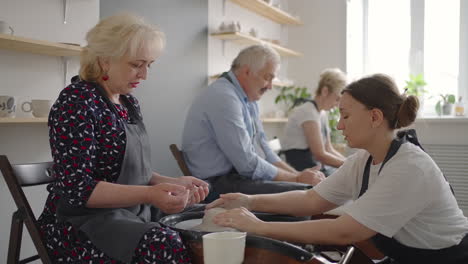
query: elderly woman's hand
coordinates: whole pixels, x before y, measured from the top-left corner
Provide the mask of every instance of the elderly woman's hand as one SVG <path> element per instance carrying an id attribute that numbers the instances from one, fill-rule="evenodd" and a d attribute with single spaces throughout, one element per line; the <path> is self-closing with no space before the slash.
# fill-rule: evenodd
<path id="1" fill-rule="evenodd" d="M 244 207 L 233 209 L 227 211 L 223 213 L 218 214 L 213 218 L 213 222 L 218 225 L 227 227 L 231 227 L 241 231 L 244 231 L 250 233 L 256 233 L 260 230 L 262 225 L 264 222 L 259 219 L 252 213 Z"/>
<path id="2" fill-rule="evenodd" d="M 179 185 L 167 183 L 156 184 L 158 185 L 149 186 L 147 197 L 147 202 L 153 205 L 158 208 L 165 213 L 171 214 L 180 212 L 187 206 L 189 199 L 190 191 L 186 187 Z"/>
<path id="3" fill-rule="evenodd" d="M 173 183 L 176 184 L 183 186 L 190 190 L 190 194 L 189 198 L 188 205 L 192 205 L 196 203 L 198 203 L 204 200 L 208 194 L 209 192 L 209 184 L 204 181 L 191 176 L 184 176 L 176 178 L 175 178 Z"/>
<path id="4" fill-rule="evenodd" d="M 206 206 L 206 209 L 209 209 L 217 207 L 221 207 L 227 209 L 231 209 L 235 208 L 244 207 L 248 209 L 249 210 L 251 210 L 251 205 L 253 198 L 252 196 L 240 193 L 229 193 L 225 194 L 221 194 L 219 199 L 216 200 Z"/>

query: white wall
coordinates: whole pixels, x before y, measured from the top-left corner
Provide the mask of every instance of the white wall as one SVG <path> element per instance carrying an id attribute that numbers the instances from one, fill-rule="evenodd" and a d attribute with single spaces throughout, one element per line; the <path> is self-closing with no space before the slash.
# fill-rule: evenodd
<path id="1" fill-rule="evenodd" d="M 337 67 L 345 71 L 346 63 L 346 0 L 295 0 L 289 1 L 288 8 L 290 13 L 299 16 L 304 25 L 300 26 L 292 26 L 288 27 L 288 47 L 303 53 L 302 57 L 289 59 L 286 76 L 293 81 L 296 86 L 307 86 L 313 94 L 319 79 L 320 72 L 329 67 Z M 281 138 L 283 134 L 284 123 L 265 123 L 264 127 L 269 138 L 276 136 Z M 271 93 L 262 99 L 264 111 L 270 111 L 281 108 L 274 104 L 275 93 Z"/>
<path id="2" fill-rule="evenodd" d="M 304 24 L 303 26 L 291 28 L 289 32 L 289 41 L 291 48 L 301 50 L 304 54 L 304 56 L 295 60 L 290 60 L 288 72 L 290 78 L 294 80 L 297 85 L 309 87 L 311 90 L 315 90 L 319 79 L 320 72 L 329 67 L 337 67 L 345 71 L 346 63 L 346 0 L 297 0 L 290 1 L 289 8 L 300 16 Z"/>
<path id="3" fill-rule="evenodd" d="M 83 43 L 85 32 L 98 21 L 99 7 L 99 1 L 91 0 L 69 1 L 67 24 L 63 24 L 63 11 L 62 1 L 56 0 L 0 0 L 0 19 L 8 22 L 15 29 L 15 35 L 30 38 L 58 42 Z M 64 86 L 64 73 L 62 60 L 58 57 L 47 56 L 16 52 L 5 50 L 0 50 L 0 95 L 11 95 L 18 96 L 21 100 L 28 99 L 55 99 L 60 91 Z M 6 154 L 12 163 L 37 162 L 51 160 L 48 138 L 47 124 L 0 124 L 0 154 Z M 15 209 L 12 198 L 2 177 L 0 179 L 0 263 L 6 263 L 11 216 Z M 33 188 L 25 191 L 37 216 L 41 213 L 47 193 L 44 188 Z M 25 233 L 21 256 L 28 256 L 33 254 L 35 250 L 25 228 Z M 77 74 L 78 66 L 78 58 L 70 60 L 68 78 Z"/>

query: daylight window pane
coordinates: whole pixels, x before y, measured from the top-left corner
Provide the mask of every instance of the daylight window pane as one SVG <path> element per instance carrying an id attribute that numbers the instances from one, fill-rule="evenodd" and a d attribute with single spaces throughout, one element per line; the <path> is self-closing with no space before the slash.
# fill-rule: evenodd
<path id="1" fill-rule="evenodd" d="M 429 91 L 427 103 L 431 106 L 434 106 L 436 101 L 440 99 L 439 94 L 445 94 L 449 93 L 457 95 L 458 89 L 459 56 L 460 4 L 459 0 L 448 0 L 444 1 L 438 0 L 425 0 L 425 18 L 424 25 L 425 29 L 424 40 L 424 66 L 425 78 L 428 84 L 426 89 Z M 429 107 L 430 112 L 435 112 L 433 107 Z"/>
<path id="2" fill-rule="evenodd" d="M 409 72 L 410 33 L 411 35 L 410 1 L 406 0 L 373 0 L 369 2 L 368 31 L 368 57 L 366 73 L 374 73 L 378 72 L 387 74 L 395 78 L 399 87 L 402 88 L 408 78 Z"/>

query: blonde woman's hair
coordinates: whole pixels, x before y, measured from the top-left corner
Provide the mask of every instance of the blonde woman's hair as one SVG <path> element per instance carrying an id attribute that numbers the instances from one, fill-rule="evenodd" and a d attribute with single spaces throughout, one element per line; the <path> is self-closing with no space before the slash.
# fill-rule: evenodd
<path id="1" fill-rule="evenodd" d="M 269 46 L 265 45 L 253 45 L 241 50 L 237 57 L 233 61 L 231 66 L 231 70 L 234 71 L 246 64 L 253 72 L 257 72 L 263 68 L 268 62 L 270 62 L 277 66 L 280 62 L 280 57 L 278 53 L 273 49 Z"/>
<path id="2" fill-rule="evenodd" d="M 347 83 L 347 79 L 346 74 L 339 69 L 337 68 L 328 68 L 330 69 L 326 69 L 320 74 L 320 78 L 316 91 L 316 96 L 319 96 L 322 92 L 325 87 L 327 87 L 330 94 L 331 93 L 339 93 L 343 90 Z"/>
<path id="3" fill-rule="evenodd" d="M 102 20 L 86 34 L 87 45 L 81 53 L 80 68 L 79 74 L 81 79 L 89 81 L 95 81 L 105 73 L 98 62 L 98 58 L 108 58 L 112 60 L 118 60 L 125 56 L 134 57 L 139 49 L 145 45 L 155 45 L 159 53 L 164 48 L 165 42 L 165 35 L 155 26 L 144 21 L 143 18 L 130 14 L 118 14 L 106 18 Z"/>

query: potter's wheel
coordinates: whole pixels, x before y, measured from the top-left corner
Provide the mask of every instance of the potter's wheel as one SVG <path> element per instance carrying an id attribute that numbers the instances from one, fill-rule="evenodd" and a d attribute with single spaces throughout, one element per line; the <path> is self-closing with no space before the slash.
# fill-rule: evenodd
<path id="1" fill-rule="evenodd" d="M 169 227 L 179 232 L 184 241 L 189 242 L 196 242 L 201 243 L 203 235 L 209 232 L 196 231 L 191 229 L 202 223 L 202 219 L 204 215 L 204 212 L 187 212 L 185 213 L 175 214 L 164 217 L 158 222 L 164 226 Z M 286 242 L 268 238 L 248 234 L 246 240 L 246 247 L 258 248 L 267 250 L 288 256 L 302 262 L 312 258 L 312 254 L 300 247 Z M 288 216 L 274 215 L 262 213 L 255 213 L 256 216 L 265 221 L 297 221 L 297 219 Z"/>
<path id="2" fill-rule="evenodd" d="M 193 230 L 193 228 L 201 224 L 202 223 L 202 219 L 200 218 L 196 219 L 191 219 L 179 222 L 174 225 L 175 228 L 186 230 Z"/>

